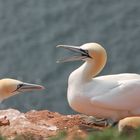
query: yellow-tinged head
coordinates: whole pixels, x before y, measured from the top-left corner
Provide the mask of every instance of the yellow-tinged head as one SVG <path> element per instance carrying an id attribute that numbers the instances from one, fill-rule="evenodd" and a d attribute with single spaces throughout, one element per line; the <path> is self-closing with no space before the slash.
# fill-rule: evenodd
<path id="1" fill-rule="evenodd" d="M 123 119 L 119 121 L 118 128 L 120 132 L 127 132 L 132 131 L 140 127 L 140 117 L 136 116 L 137 117 L 128 117 Z"/>
<path id="2" fill-rule="evenodd" d="M 87 50 L 88 52 L 88 56 L 89 54 L 90 58 L 95 59 L 105 59 L 106 62 L 107 56 L 105 49 L 99 44 L 97 43 L 88 43 L 83 45 L 80 47 L 80 48 L 84 50 Z"/>
<path id="3" fill-rule="evenodd" d="M 7 79 L 1 79 L 0 82 L 0 99 L 1 101 L 9 97 L 19 93 L 22 92 L 31 91 L 44 89 L 44 87 L 40 85 L 25 83 L 24 82 L 13 79 L 5 78 Z"/>
<path id="4" fill-rule="evenodd" d="M 56 46 L 58 47 L 67 49 L 76 53 L 76 55 L 74 55 L 71 57 L 66 58 L 58 60 L 57 62 L 63 62 L 74 61 L 81 60 L 90 61 L 97 60 L 99 63 L 99 61 L 103 61 L 103 63 L 106 63 L 107 55 L 105 50 L 100 44 L 96 43 L 87 43 L 79 47 L 77 46 L 61 45 Z"/>
<path id="5" fill-rule="evenodd" d="M 79 47 L 75 46 L 62 45 L 58 45 L 57 47 L 64 48 L 69 50 L 76 53 L 74 54 L 76 55 L 74 55 L 70 57 L 58 60 L 57 62 L 67 62 L 72 61 L 83 60 L 87 62 L 88 63 L 84 63 L 87 64 L 86 67 L 86 72 L 85 70 L 86 74 L 85 75 L 86 79 L 90 79 L 94 76 L 98 74 L 102 70 L 106 63 L 107 59 L 107 55 L 105 50 L 100 44 L 96 43 L 87 43 Z"/>

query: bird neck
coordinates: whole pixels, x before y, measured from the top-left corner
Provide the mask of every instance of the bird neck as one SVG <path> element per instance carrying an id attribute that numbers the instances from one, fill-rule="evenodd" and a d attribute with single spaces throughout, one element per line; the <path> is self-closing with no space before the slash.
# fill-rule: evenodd
<path id="1" fill-rule="evenodd" d="M 2 100 L 9 98 L 11 96 L 13 95 L 9 93 L 11 92 L 6 91 L 8 90 L 3 90 L 3 87 L 1 86 L 3 86 L 0 80 L 0 101 L 4 101 Z"/>
<path id="2" fill-rule="evenodd" d="M 94 59 L 90 60 L 86 61 L 86 62 L 72 73 L 71 77 L 77 77 L 77 80 L 83 83 L 86 82 L 91 81 L 93 77 L 94 77 L 99 73 L 100 73 L 103 68 L 104 67 L 106 63 L 106 59 L 98 58 L 95 59 L 93 60 Z"/>
<path id="3" fill-rule="evenodd" d="M 85 81 L 89 81 L 93 79 L 92 78 L 96 76 L 96 75 L 100 73 L 104 66 L 105 65 L 101 62 L 97 61 L 88 61 L 84 63 L 81 67 L 83 72 L 82 71 L 83 75 L 82 73 L 83 77 L 84 82 Z"/>

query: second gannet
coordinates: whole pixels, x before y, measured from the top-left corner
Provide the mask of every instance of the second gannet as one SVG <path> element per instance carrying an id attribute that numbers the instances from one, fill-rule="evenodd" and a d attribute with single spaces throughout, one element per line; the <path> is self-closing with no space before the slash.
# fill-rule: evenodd
<path id="1" fill-rule="evenodd" d="M 10 97 L 15 95 L 16 94 L 24 92 L 33 91 L 40 90 L 44 89 L 44 87 L 40 85 L 27 83 L 22 82 L 14 79 L 6 78 L 5 79 L 1 79 L 0 82 L 0 102 L 1 102 L 6 99 Z M 0 118 L 0 125 L 9 125 L 10 123 L 8 119 L 7 121 L 7 116 L 2 117 L 4 118 Z"/>
<path id="2" fill-rule="evenodd" d="M 76 55 L 72 57 L 67 58 L 58 60 L 58 62 L 64 62 L 80 60 L 84 60 L 85 62 L 84 64 L 70 74 L 68 82 L 68 87 L 67 94 L 68 102 L 72 109 L 76 111 L 81 113 L 99 118 L 105 118 L 106 120 L 110 120 L 110 122 L 115 123 L 119 121 L 120 119 L 131 116 L 136 116 L 140 115 L 140 75 L 138 74 L 125 73 L 119 74 L 102 76 L 96 77 L 97 73 L 98 75 L 104 67 L 106 63 L 107 59 L 107 54 L 105 50 L 100 44 L 96 43 L 88 43 L 78 47 L 80 46 L 59 45 L 56 47 L 64 48 L 72 51 L 76 53 Z"/>
<path id="3" fill-rule="evenodd" d="M 24 92 L 39 90 L 44 89 L 44 87 L 40 85 L 35 84 L 25 83 L 14 79 L 4 78 L 6 79 L 1 79 L 0 82 L 0 101 L 2 101 L 14 95 L 19 93 Z"/>
<path id="4" fill-rule="evenodd" d="M 140 117 L 127 117 L 119 121 L 118 128 L 119 132 L 129 132 L 134 130 L 140 127 Z"/>

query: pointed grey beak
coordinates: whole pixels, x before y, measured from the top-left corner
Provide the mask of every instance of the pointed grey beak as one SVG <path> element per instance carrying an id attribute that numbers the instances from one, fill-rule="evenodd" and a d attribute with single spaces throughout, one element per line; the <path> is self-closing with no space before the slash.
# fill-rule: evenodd
<path id="1" fill-rule="evenodd" d="M 22 83 L 20 84 L 19 84 L 16 90 L 16 91 L 21 92 L 32 91 L 41 90 L 45 89 L 43 86 L 35 84 L 26 83 Z"/>
<path id="2" fill-rule="evenodd" d="M 76 53 L 76 55 L 70 57 L 57 60 L 57 63 L 61 63 L 66 62 L 75 61 L 82 60 L 86 58 L 91 58 L 89 55 L 87 50 L 83 50 L 83 49 L 77 46 L 62 45 L 55 46 L 58 48 L 63 48 L 71 51 Z"/>

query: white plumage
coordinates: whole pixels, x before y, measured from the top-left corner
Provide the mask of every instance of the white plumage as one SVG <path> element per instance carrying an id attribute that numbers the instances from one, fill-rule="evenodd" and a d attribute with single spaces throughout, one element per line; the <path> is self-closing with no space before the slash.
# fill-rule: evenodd
<path id="1" fill-rule="evenodd" d="M 60 45 L 57 47 L 62 47 L 76 52 L 77 54 L 76 56 L 61 60 L 58 60 L 64 62 L 78 60 L 84 60 L 85 62 L 84 64 L 70 74 L 68 84 L 68 101 L 70 105 L 75 111 L 86 114 L 86 115 L 90 115 L 101 118 L 105 118 L 113 120 L 115 122 L 123 118 L 130 116 L 136 116 L 140 115 L 140 75 L 138 74 L 125 73 L 121 74 L 110 75 L 95 77 L 103 68 L 106 63 L 107 57 L 105 49 L 100 45 L 96 43 L 88 43 L 78 47 L 64 45 Z"/>

